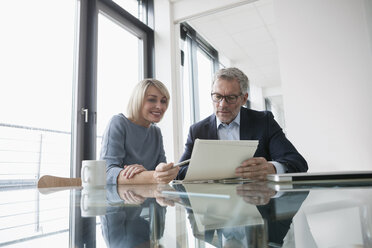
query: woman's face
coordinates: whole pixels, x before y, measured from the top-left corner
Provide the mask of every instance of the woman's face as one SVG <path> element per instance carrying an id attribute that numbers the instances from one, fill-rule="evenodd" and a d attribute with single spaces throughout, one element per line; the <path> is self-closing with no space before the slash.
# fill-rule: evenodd
<path id="1" fill-rule="evenodd" d="M 167 108 L 168 99 L 155 87 L 150 85 L 146 91 L 142 108 L 141 113 L 140 121 L 140 125 L 147 127 L 152 123 L 158 123 L 162 118 Z"/>

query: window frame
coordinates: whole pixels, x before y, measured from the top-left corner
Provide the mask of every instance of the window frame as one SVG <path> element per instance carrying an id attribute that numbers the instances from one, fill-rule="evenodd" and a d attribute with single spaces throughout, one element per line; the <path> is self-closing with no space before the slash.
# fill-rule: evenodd
<path id="1" fill-rule="evenodd" d="M 73 99 L 71 161 L 70 173 L 71 177 L 81 177 L 81 164 L 82 160 L 96 160 L 97 121 L 96 117 L 97 113 L 97 60 L 98 48 L 97 44 L 98 40 L 98 14 L 103 13 L 106 17 L 111 18 L 125 29 L 141 39 L 142 43 L 143 52 L 138 55 L 143 58 L 141 68 L 143 78 L 154 76 L 154 33 L 153 29 L 115 3 L 110 0 L 78 0 L 79 21 L 77 31 L 77 35 L 75 58 L 75 65 Z M 95 238 L 96 218 L 81 218 L 80 208 L 76 208 L 80 199 L 78 195 L 71 194 L 70 199 L 70 224 L 69 242 L 70 246 L 90 244 L 95 242 Z M 146 23 L 153 25 L 153 21 L 148 17 L 153 17 L 153 0 L 139 0 L 148 11 L 143 11 L 147 17 Z M 88 110 L 88 122 L 85 124 L 85 109 Z M 87 229 L 91 230 L 89 237 L 82 234 Z"/>
<path id="2" fill-rule="evenodd" d="M 219 68 L 219 58 L 217 50 L 211 45 L 187 23 L 185 22 L 180 24 L 180 30 L 182 39 L 184 39 L 186 44 L 189 48 L 189 54 L 184 54 L 180 57 L 184 58 L 190 57 L 189 64 L 190 71 L 189 78 L 191 79 L 189 86 L 191 90 L 190 100 L 191 104 L 191 117 L 190 115 L 191 124 L 195 123 L 200 120 L 199 100 L 198 83 L 198 71 L 197 52 L 198 48 L 208 57 L 210 58 L 213 63 L 213 71 L 216 72 Z"/>
<path id="3" fill-rule="evenodd" d="M 135 17 L 111 0 L 78 0 L 80 17 L 77 32 L 78 36 L 76 44 L 77 50 L 75 61 L 76 65 L 73 116 L 72 131 L 73 129 L 71 152 L 71 169 L 70 173 L 71 177 L 80 177 L 82 160 L 89 160 L 96 159 L 96 131 L 97 125 L 96 121 L 97 109 L 97 51 L 98 29 L 98 14 L 101 13 L 110 18 L 119 24 L 124 28 L 142 40 L 142 47 L 143 52 L 138 55 L 143 58 L 140 68 L 143 68 L 140 77 L 146 78 L 154 76 L 154 33 L 153 29 Z M 146 14 L 145 22 L 153 26 L 153 0 L 140 0 L 145 11 L 141 10 Z M 87 110 L 88 118 L 88 123 L 85 122 L 85 114 L 84 110 Z"/>

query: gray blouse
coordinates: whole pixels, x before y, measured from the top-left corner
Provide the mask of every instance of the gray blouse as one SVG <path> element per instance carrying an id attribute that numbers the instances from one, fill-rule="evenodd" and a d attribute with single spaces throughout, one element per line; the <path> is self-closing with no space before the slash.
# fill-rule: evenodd
<path id="1" fill-rule="evenodd" d="M 107 184 L 117 184 L 117 178 L 124 165 L 137 164 L 141 164 L 148 170 L 154 170 L 157 165 L 161 162 L 166 162 L 166 159 L 163 144 L 162 135 L 159 127 L 152 123 L 148 128 L 133 123 L 122 114 L 119 114 L 112 117 L 104 133 L 101 146 L 100 159 L 106 161 Z"/>

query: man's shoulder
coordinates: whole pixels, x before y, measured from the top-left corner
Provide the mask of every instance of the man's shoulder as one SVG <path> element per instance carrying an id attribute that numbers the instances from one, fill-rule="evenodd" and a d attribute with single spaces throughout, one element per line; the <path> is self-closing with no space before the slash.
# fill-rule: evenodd
<path id="1" fill-rule="evenodd" d="M 264 119 L 269 117 L 269 118 L 273 116 L 273 114 L 269 111 L 260 111 L 244 108 L 246 107 L 242 107 L 241 110 L 241 116 L 248 117 L 250 119 Z"/>

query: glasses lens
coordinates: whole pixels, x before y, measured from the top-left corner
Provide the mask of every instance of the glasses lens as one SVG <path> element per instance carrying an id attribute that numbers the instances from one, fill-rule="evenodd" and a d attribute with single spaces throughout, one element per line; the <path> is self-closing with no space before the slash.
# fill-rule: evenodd
<path id="1" fill-rule="evenodd" d="M 213 93 L 211 94 L 212 100 L 212 101 L 217 102 L 221 102 L 224 97 L 226 99 L 224 100 L 228 103 L 232 103 L 232 104 L 236 103 L 237 99 L 240 96 L 232 95 L 224 96 L 217 93 Z"/>
<path id="2" fill-rule="evenodd" d="M 229 103 L 236 103 L 237 97 L 238 96 L 234 96 L 233 95 L 229 96 L 225 96 L 226 101 Z"/>
<path id="3" fill-rule="evenodd" d="M 221 95 L 214 93 L 212 95 L 211 93 L 212 99 L 212 101 L 217 102 L 221 101 L 223 97 Z"/>

